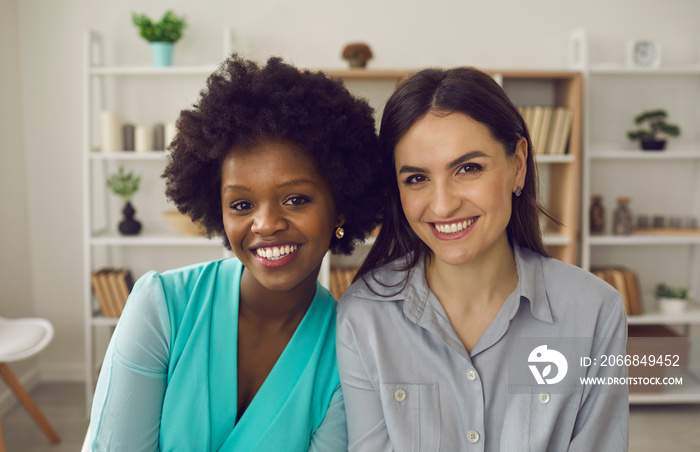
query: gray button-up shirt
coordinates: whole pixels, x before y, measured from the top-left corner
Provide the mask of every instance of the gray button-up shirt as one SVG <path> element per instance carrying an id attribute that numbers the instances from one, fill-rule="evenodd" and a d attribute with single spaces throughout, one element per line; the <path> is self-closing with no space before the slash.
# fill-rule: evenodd
<path id="1" fill-rule="evenodd" d="M 514 350 L 535 338 L 575 338 L 584 356 L 625 355 L 626 316 L 620 295 L 608 284 L 579 268 L 516 247 L 515 254 L 519 283 L 469 354 L 452 327 L 442 306 L 427 286 L 423 259 L 409 272 L 406 287 L 397 293 L 407 272 L 397 270 L 390 264 L 351 286 L 339 302 L 337 337 L 339 369 L 346 407 L 350 451 L 448 451 L 516 451 L 628 451 L 628 388 L 581 384 L 579 377 L 627 377 L 627 367 L 580 366 L 570 358 L 567 378 L 558 385 L 520 384 L 509 365 L 515 368 Z M 550 376 L 551 366 L 539 372 L 542 377 Z"/>

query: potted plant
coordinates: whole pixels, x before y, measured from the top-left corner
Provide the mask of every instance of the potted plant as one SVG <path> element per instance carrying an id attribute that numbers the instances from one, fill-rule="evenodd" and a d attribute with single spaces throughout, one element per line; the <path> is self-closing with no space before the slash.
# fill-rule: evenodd
<path id="1" fill-rule="evenodd" d="M 655 292 L 658 302 L 660 311 L 665 314 L 676 315 L 681 313 L 685 310 L 689 300 L 689 292 L 686 287 L 678 286 L 671 286 L 664 283 L 659 283 L 656 287 Z"/>
<path id="2" fill-rule="evenodd" d="M 178 17 L 172 10 L 168 10 L 159 22 L 154 22 L 144 14 L 132 13 L 132 19 L 134 24 L 138 27 L 140 36 L 150 43 L 155 66 L 170 66 L 172 63 L 172 56 L 173 46 L 182 36 L 183 32 L 187 25 L 185 17 Z"/>
<path id="3" fill-rule="evenodd" d="M 134 219 L 135 210 L 131 204 L 132 197 L 138 191 L 141 177 L 133 175 L 133 172 L 125 173 L 123 167 L 120 167 L 117 173 L 110 176 L 107 180 L 107 185 L 113 193 L 122 198 L 125 202 L 125 206 L 123 210 L 124 218 L 120 223 L 118 227 L 120 232 L 124 235 L 134 235 L 139 233 L 141 229 L 141 223 Z"/>
<path id="4" fill-rule="evenodd" d="M 630 140 L 639 140 L 643 150 L 664 150 L 666 143 L 665 136 L 675 137 L 680 135 L 680 129 L 677 125 L 666 123 L 667 113 L 664 109 L 656 109 L 642 112 L 634 118 L 634 122 L 638 125 L 646 123 L 647 128 L 628 131 L 627 135 Z"/>
<path id="5" fill-rule="evenodd" d="M 364 68 L 369 60 L 373 57 L 372 51 L 368 45 L 364 43 L 350 43 L 344 47 L 342 54 L 342 58 L 348 61 L 350 67 Z"/>

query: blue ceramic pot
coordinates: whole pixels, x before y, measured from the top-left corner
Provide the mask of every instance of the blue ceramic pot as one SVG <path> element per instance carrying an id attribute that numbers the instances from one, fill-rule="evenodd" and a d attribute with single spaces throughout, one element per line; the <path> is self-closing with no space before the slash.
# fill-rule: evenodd
<path id="1" fill-rule="evenodd" d="M 171 66 L 172 64 L 173 43 L 167 42 L 150 42 L 153 59 L 154 66 L 160 67 Z"/>

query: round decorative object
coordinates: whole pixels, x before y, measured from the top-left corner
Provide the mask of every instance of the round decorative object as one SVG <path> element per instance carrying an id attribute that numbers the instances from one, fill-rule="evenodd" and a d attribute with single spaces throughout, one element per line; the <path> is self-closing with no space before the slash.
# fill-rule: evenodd
<path id="1" fill-rule="evenodd" d="M 133 218 L 136 212 L 132 205 L 128 201 L 123 210 L 124 220 L 120 222 L 118 227 L 121 234 L 126 235 L 135 235 L 139 233 L 141 229 L 141 223 Z"/>
<path id="2" fill-rule="evenodd" d="M 686 299 L 670 298 L 659 298 L 658 303 L 659 309 L 661 313 L 669 315 L 678 315 L 682 314 L 685 310 L 688 302 Z"/>
<path id="3" fill-rule="evenodd" d="M 175 211 L 162 212 L 162 216 L 168 224 L 182 234 L 188 236 L 202 236 L 206 235 L 206 229 L 198 222 L 196 223 L 192 221 L 190 217 L 175 210 Z"/>
<path id="4" fill-rule="evenodd" d="M 647 140 L 642 140 L 640 141 L 642 149 L 646 151 L 660 151 L 665 149 L 666 145 L 666 140 L 654 140 L 651 139 Z"/>
<path id="5" fill-rule="evenodd" d="M 661 59 L 661 47 L 659 42 L 648 40 L 631 40 L 628 45 L 628 64 L 633 67 L 649 69 L 659 68 Z"/>

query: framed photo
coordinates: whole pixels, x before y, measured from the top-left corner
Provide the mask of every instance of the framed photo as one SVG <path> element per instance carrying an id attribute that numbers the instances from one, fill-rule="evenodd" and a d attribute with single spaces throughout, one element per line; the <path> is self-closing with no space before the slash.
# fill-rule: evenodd
<path id="1" fill-rule="evenodd" d="M 628 66 L 636 68 L 647 69 L 655 69 L 660 67 L 661 59 L 661 46 L 658 41 L 648 40 L 631 40 L 628 42 L 627 61 Z"/>

